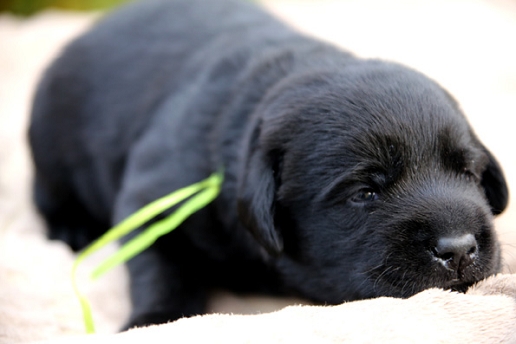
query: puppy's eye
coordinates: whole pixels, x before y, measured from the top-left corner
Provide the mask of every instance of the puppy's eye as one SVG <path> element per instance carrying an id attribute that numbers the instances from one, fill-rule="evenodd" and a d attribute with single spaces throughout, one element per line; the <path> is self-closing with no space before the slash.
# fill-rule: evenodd
<path id="1" fill-rule="evenodd" d="M 468 169 L 464 169 L 462 173 L 462 175 L 467 181 L 478 182 L 476 183 L 480 182 L 480 179 L 475 173 Z"/>
<path id="2" fill-rule="evenodd" d="M 359 203 L 366 203 L 374 201 L 378 199 L 378 194 L 373 190 L 369 188 L 365 188 L 357 192 L 351 199 L 352 202 Z"/>

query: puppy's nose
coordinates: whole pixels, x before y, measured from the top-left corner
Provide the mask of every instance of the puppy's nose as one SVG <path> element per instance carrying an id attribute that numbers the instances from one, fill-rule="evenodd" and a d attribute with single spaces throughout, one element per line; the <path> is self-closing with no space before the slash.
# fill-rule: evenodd
<path id="1" fill-rule="evenodd" d="M 472 234 L 466 234 L 462 236 L 448 237 L 443 237 L 439 239 L 436 246 L 433 250 L 434 256 L 449 270 L 457 271 L 464 268 L 472 263 L 476 257 L 478 248 L 475 238 Z"/>

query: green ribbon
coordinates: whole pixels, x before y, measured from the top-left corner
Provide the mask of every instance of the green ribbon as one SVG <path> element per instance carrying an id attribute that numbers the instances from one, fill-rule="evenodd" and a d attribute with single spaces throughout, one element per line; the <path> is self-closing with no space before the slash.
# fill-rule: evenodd
<path id="1" fill-rule="evenodd" d="M 128 241 L 96 268 L 91 275 L 91 279 L 97 279 L 113 268 L 129 260 L 149 247 L 160 237 L 170 232 L 176 228 L 191 215 L 204 207 L 214 200 L 219 195 L 223 179 L 223 171 L 213 174 L 207 179 L 180 189 L 168 195 L 156 200 L 145 206 L 112 228 L 82 251 L 77 257 L 72 268 L 72 285 L 75 293 L 80 303 L 83 315 L 83 319 L 87 333 L 95 333 L 95 328 L 90 304 L 85 296 L 80 292 L 76 279 L 77 268 L 87 257 L 113 241 L 117 240 L 140 227 L 160 214 L 188 198 L 179 208 L 167 217 L 152 224 L 141 233 Z"/>

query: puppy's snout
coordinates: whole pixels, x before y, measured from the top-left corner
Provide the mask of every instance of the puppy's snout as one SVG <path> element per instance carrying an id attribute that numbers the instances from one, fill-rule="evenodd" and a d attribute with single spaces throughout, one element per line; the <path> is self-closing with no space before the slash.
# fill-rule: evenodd
<path id="1" fill-rule="evenodd" d="M 443 237 L 438 240 L 437 245 L 433 248 L 432 252 L 435 257 L 443 266 L 449 270 L 452 270 L 456 272 L 463 269 L 472 263 L 476 259 L 478 249 L 475 237 L 471 234 L 466 234 L 461 236 Z"/>

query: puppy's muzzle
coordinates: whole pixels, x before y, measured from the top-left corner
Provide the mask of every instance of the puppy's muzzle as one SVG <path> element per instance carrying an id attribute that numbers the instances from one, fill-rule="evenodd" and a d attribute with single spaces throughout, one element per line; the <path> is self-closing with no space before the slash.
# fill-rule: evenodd
<path id="1" fill-rule="evenodd" d="M 474 262 L 477 257 L 478 247 L 475 237 L 471 234 L 465 234 L 461 236 L 445 237 L 438 239 L 437 244 L 432 250 L 435 259 L 440 263 L 448 270 L 452 271 L 455 273 L 459 273 Z"/>

